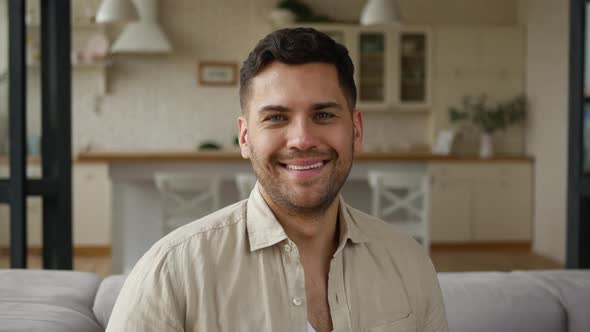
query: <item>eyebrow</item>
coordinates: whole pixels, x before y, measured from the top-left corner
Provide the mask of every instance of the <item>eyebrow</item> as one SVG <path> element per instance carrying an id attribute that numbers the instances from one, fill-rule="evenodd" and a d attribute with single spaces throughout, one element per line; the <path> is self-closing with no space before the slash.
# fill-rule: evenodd
<path id="1" fill-rule="evenodd" d="M 315 111 L 330 108 L 342 109 L 341 105 L 335 102 L 321 102 L 319 103 L 314 103 L 311 108 L 312 111 Z M 259 109 L 259 113 L 270 112 L 287 112 L 291 110 L 287 107 L 279 105 L 265 105 L 265 106 Z"/>

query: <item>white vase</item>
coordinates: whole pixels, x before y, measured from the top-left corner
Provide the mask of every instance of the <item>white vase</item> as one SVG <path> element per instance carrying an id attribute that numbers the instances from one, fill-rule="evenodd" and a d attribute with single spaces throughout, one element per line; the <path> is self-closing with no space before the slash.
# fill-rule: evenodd
<path id="1" fill-rule="evenodd" d="M 483 132 L 481 136 L 480 147 L 480 157 L 483 158 L 489 158 L 493 156 L 493 137 L 491 133 L 487 133 Z"/>

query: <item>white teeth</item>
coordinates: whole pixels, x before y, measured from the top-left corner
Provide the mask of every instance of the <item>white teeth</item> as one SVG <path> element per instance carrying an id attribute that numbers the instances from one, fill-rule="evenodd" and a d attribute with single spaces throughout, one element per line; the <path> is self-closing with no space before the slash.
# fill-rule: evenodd
<path id="1" fill-rule="evenodd" d="M 293 170 L 305 170 L 317 168 L 321 167 L 323 164 L 323 162 L 318 162 L 318 163 L 310 165 L 304 166 L 290 165 L 286 165 L 287 168 Z"/>

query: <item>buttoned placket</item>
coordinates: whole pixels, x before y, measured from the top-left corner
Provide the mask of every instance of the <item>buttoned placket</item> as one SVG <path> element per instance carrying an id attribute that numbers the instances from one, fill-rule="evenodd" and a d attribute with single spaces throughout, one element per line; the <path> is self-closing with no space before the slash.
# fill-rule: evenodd
<path id="1" fill-rule="evenodd" d="M 328 277 L 328 299 L 334 331 L 343 332 L 352 332 L 350 313 L 345 289 L 344 280 L 343 257 L 343 250 L 339 250 L 332 259 L 330 265 L 330 269 Z"/>
<path id="2" fill-rule="evenodd" d="M 286 304 L 290 306 L 290 331 L 297 332 L 306 331 L 307 317 L 307 309 L 305 287 L 304 271 L 300 259 L 298 250 L 295 244 L 288 239 L 283 242 L 281 250 L 281 256 L 283 260 L 283 266 L 285 266 L 285 271 L 288 288 L 290 303 Z"/>

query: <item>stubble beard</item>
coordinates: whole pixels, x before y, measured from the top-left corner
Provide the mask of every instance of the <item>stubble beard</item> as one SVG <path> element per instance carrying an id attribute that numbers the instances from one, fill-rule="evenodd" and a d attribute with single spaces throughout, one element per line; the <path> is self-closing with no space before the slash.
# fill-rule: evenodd
<path id="1" fill-rule="evenodd" d="M 300 202 L 293 190 L 285 183 L 280 181 L 280 177 L 276 172 L 276 168 L 279 167 L 277 161 L 279 157 L 277 154 L 270 156 L 269 161 L 271 169 L 267 168 L 264 160 L 259 157 L 255 149 L 250 146 L 251 162 L 259 183 L 268 198 L 285 214 L 293 216 L 315 216 L 322 215 L 331 205 L 337 197 L 351 170 L 354 151 L 353 146 L 351 152 L 351 157 L 348 162 L 341 160 L 337 152 L 333 148 L 328 152 L 331 156 L 330 163 L 335 163 L 334 169 L 327 179 L 323 178 L 317 179 L 309 183 L 302 182 L 303 186 L 311 186 L 317 181 L 326 181 L 324 188 L 320 188 L 323 192 L 317 200 L 308 203 Z M 310 152 L 301 152 L 300 155 L 305 155 L 309 156 Z"/>

